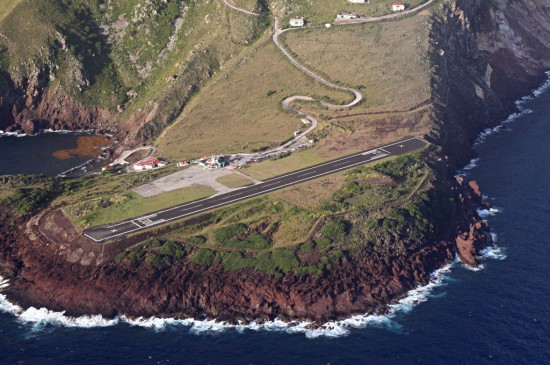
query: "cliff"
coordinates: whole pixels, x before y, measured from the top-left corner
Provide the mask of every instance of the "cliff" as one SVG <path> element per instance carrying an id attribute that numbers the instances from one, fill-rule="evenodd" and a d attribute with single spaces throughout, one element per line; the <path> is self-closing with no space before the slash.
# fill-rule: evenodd
<path id="1" fill-rule="evenodd" d="M 433 63 L 434 71 L 432 83 L 438 107 L 439 123 L 435 126 L 433 134 L 446 151 L 451 172 L 458 166 L 464 166 L 476 153 L 471 147 L 480 132 L 503 121 L 516 107 L 514 102 L 542 83 L 547 76 L 543 73 L 550 69 L 550 4 L 544 1 L 524 0 L 510 2 L 505 0 L 488 1 L 474 0 L 443 1 L 440 5 L 440 13 L 435 17 L 432 29 Z"/>

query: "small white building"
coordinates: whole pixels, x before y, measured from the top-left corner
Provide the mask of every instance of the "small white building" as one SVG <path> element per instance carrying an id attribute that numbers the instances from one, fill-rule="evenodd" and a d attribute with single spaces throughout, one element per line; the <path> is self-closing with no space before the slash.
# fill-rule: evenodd
<path id="1" fill-rule="evenodd" d="M 225 156 L 213 156 L 209 157 L 203 157 L 199 162 L 199 166 L 207 170 L 213 170 L 222 168 L 226 166 L 226 163 Z"/>
<path id="2" fill-rule="evenodd" d="M 371 1 L 369 0 L 348 0 L 348 2 L 353 3 L 368 3 Z"/>
<path id="3" fill-rule="evenodd" d="M 392 5 L 392 10 L 395 12 L 400 11 L 404 11 L 405 9 L 405 4 L 401 2 L 394 2 Z"/>
<path id="4" fill-rule="evenodd" d="M 305 20 L 302 16 L 301 18 L 291 18 L 289 22 L 290 26 L 295 27 L 303 27 L 305 24 Z"/>
<path id="5" fill-rule="evenodd" d="M 338 13 L 337 15 L 337 19 L 357 19 L 358 17 L 358 15 L 354 13 Z"/>

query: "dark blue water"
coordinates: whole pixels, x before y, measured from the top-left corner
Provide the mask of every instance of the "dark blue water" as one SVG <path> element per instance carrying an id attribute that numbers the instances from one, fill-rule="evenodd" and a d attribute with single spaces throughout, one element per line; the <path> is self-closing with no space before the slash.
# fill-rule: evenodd
<path id="1" fill-rule="evenodd" d="M 60 160 L 54 157 L 53 153 L 59 150 L 69 149 L 73 149 L 77 147 L 77 141 L 78 137 L 86 134 L 70 133 L 46 133 L 33 136 L 18 137 L 14 136 L 0 136 L 0 175 L 21 174 L 43 174 L 49 176 L 54 176 L 67 170 L 84 163 L 90 158 L 73 158 L 65 160 Z"/>
<path id="2" fill-rule="evenodd" d="M 308 339 L 302 334 L 246 330 L 242 333 L 232 330 L 217 334 L 190 335 L 188 327 L 168 326 L 161 331 L 121 324 L 109 327 L 88 329 L 41 325 L 23 324 L 8 314 L 0 314 L 0 363 L 79 364 L 327 364 L 484 364 L 550 364 L 550 92 L 541 97 L 526 104 L 533 112 L 505 126 L 505 130 L 488 138 L 479 148 L 480 156 L 478 166 L 469 172 L 470 177 L 476 178 L 484 191 L 501 211 L 489 219 L 498 237 L 498 245 L 505 249 L 506 260 L 485 260 L 483 270 L 475 272 L 467 270 L 457 263 L 447 275 L 444 285 L 434 290 L 428 300 L 407 313 L 401 312 L 392 320 L 362 329 L 353 329 L 346 337 Z"/>

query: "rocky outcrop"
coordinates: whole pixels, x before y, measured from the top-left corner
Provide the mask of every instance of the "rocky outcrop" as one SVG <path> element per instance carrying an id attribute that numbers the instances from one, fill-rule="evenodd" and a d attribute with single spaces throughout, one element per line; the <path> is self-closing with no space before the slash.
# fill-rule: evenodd
<path id="1" fill-rule="evenodd" d="M 455 215 L 456 235 L 455 242 L 457 253 L 463 262 L 470 266 L 475 267 L 480 263 L 480 251 L 492 243 L 488 222 L 481 219 L 476 211 L 480 208 L 488 208 L 488 204 L 483 202 L 481 191 L 478 185 L 475 181 L 465 182 L 463 178 L 459 177 L 456 181 L 455 194 L 456 210 Z"/>

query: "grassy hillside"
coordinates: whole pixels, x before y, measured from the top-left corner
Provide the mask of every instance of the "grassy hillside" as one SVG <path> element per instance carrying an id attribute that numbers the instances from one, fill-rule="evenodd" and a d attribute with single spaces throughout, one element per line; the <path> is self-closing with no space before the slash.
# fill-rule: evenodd
<path id="1" fill-rule="evenodd" d="M 417 105 L 430 97 L 430 75 L 428 51 L 429 47 L 429 13 L 425 12 L 398 21 L 371 23 L 360 25 L 336 26 L 329 29 L 322 28 L 298 30 L 285 33 L 284 40 L 289 49 L 296 54 L 299 60 L 312 69 L 316 70 L 337 82 L 359 88 L 363 91 L 366 99 L 358 109 L 371 110 L 402 110 Z"/>
<path id="2" fill-rule="evenodd" d="M 200 1 L 162 0 L 123 0 L 119 1 L 81 0 L 23 0 L 18 3 L 0 2 L 0 44 L 3 62 L 2 67 L 17 84 L 33 83 L 41 94 L 51 92 L 60 96 L 69 96 L 86 106 L 104 108 L 113 111 L 111 123 L 129 133 L 128 141 L 153 138 L 180 113 L 183 107 L 205 82 L 209 80 L 227 60 L 238 56 L 239 52 L 258 37 L 267 25 L 266 18 L 247 17 L 230 11 L 217 0 Z"/>
<path id="3" fill-rule="evenodd" d="M 391 6 L 394 0 L 372 0 L 368 3 L 360 4 L 353 4 L 345 0 L 333 0 L 329 1 L 323 0 L 274 0 L 270 2 L 270 8 L 273 13 L 282 19 L 285 26 L 290 18 L 299 17 L 303 17 L 312 25 L 319 25 L 325 23 L 332 23 L 335 19 L 337 14 L 341 12 L 355 13 L 362 16 L 369 17 L 374 17 L 392 13 Z M 414 7 L 425 2 L 427 0 L 412 0 L 407 2 L 407 8 Z M 245 3 L 245 0 L 235 0 L 235 4 Z"/>
<path id="4" fill-rule="evenodd" d="M 199 157 L 205 154 L 249 151 L 267 146 L 274 147 L 291 137 L 293 131 L 302 127 L 302 123 L 296 115 L 285 111 L 279 105 L 285 97 L 293 95 L 316 95 L 329 98 L 338 102 L 352 99 L 350 95 L 327 88 L 303 74 L 291 65 L 275 48 L 269 39 L 264 38 L 258 45 L 246 52 L 238 62 L 229 63 L 213 82 L 203 90 L 172 126 L 168 128 L 157 142 L 159 146 L 159 153 L 170 158 L 177 159 Z"/>

